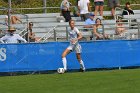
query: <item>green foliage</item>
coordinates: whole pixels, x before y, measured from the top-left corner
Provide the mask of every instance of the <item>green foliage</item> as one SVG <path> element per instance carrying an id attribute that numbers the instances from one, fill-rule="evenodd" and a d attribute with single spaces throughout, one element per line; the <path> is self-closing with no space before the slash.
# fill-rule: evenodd
<path id="1" fill-rule="evenodd" d="M 12 8 L 34 8 L 43 7 L 43 0 L 11 0 L 12 2 Z M 60 7 L 61 1 L 63 0 L 45 0 L 47 1 L 46 5 L 47 3 L 47 7 Z M 18 12 L 23 13 L 41 13 L 44 11 L 41 9 L 32 9 L 30 10 L 18 10 Z M 129 1 L 130 3 L 135 4 L 140 4 L 140 0 L 120 0 L 120 4 L 123 5 L 127 2 Z M 0 0 L 0 7 L 8 7 L 8 0 Z M 47 12 L 60 12 L 60 9 L 58 8 L 55 8 L 51 9 L 47 9 Z M 92 10 L 94 10 L 94 0 L 90 0 L 91 2 L 90 6 L 91 5 L 93 7 Z M 72 4 L 73 5 L 77 4 L 76 3 L 76 0 L 69 0 Z M 133 9 L 140 9 L 140 6 L 132 6 Z M 109 8 L 105 6 L 104 9 L 105 10 L 109 10 Z M 107 0 L 103 0 L 105 1 L 105 5 L 107 5 Z M 0 11 L 1 14 L 4 12 Z"/>

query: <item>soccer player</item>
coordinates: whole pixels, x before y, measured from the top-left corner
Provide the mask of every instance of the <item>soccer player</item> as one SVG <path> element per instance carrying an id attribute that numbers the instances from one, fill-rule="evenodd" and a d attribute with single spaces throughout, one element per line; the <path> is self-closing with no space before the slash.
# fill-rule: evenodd
<path id="1" fill-rule="evenodd" d="M 81 33 L 80 32 L 75 26 L 75 21 L 74 20 L 70 20 L 69 22 L 70 28 L 68 31 L 70 38 L 70 45 L 66 48 L 62 54 L 62 60 L 65 71 L 67 70 L 67 64 L 66 55 L 73 51 L 77 52 L 76 53 L 77 58 L 80 64 L 80 69 L 83 73 L 85 71 L 85 67 L 83 62 L 81 58 L 81 53 L 80 55 L 81 51 L 81 46 L 78 42 L 82 37 Z"/>

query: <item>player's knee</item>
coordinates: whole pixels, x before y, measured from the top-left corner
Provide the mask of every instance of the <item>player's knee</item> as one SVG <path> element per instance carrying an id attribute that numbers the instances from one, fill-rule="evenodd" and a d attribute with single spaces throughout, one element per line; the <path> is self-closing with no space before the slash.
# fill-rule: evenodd
<path id="1" fill-rule="evenodd" d="M 64 58 L 65 57 L 62 53 L 61 57 Z"/>
<path id="2" fill-rule="evenodd" d="M 63 58 L 67 55 L 64 53 L 60 56 Z"/>

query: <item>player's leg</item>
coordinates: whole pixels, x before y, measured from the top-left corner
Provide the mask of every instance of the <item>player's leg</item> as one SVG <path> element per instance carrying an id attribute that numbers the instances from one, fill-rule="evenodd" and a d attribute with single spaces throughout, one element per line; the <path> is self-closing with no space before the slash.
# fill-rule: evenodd
<path id="1" fill-rule="evenodd" d="M 81 54 L 80 53 L 76 53 L 77 60 L 78 60 L 80 64 L 80 69 L 81 67 L 82 71 L 85 71 L 85 68 L 83 60 L 81 58 Z"/>
<path id="2" fill-rule="evenodd" d="M 66 55 L 71 52 L 70 51 L 68 48 L 65 50 L 64 51 L 62 54 L 62 59 L 63 65 L 65 70 L 67 70 L 67 64 Z"/>
<path id="3" fill-rule="evenodd" d="M 81 55 L 82 49 L 80 44 L 78 44 L 78 46 L 77 44 L 75 48 L 77 60 L 79 61 L 82 71 L 85 71 L 85 68 L 84 63 L 81 58 Z"/>

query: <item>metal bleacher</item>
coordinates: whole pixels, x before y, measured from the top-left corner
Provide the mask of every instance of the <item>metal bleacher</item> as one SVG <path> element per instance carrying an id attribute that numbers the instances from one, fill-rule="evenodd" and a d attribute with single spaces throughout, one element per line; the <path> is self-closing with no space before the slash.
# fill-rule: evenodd
<path id="1" fill-rule="evenodd" d="M 60 13 L 44 13 L 40 14 L 24 14 L 26 15 L 28 19 L 23 15 L 20 14 L 18 15 L 21 19 L 23 23 L 21 24 L 17 24 L 11 25 L 17 28 L 17 33 L 21 33 L 22 31 L 27 29 L 27 23 L 29 22 L 33 22 L 34 24 L 33 28 L 33 32 L 35 32 L 36 36 L 37 37 L 42 38 L 44 35 L 46 39 L 47 37 L 47 41 L 52 41 L 57 40 L 55 41 L 63 40 L 67 40 L 67 35 L 66 30 L 67 30 L 69 26 L 68 22 L 57 22 L 57 17 L 60 16 Z M 104 26 L 104 31 L 106 34 L 113 35 L 115 34 L 116 23 L 116 19 L 110 19 L 112 20 L 103 19 L 102 22 Z M 87 31 L 84 30 L 84 22 L 80 20 L 80 17 L 71 17 L 76 21 L 76 25 L 81 32 L 84 37 L 89 38 L 92 34 L 93 29 L 92 28 Z M 132 19 L 133 17 L 137 19 L 138 22 L 140 22 L 140 10 L 134 10 L 135 15 L 131 16 L 124 16 L 124 19 L 128 19 L 128 21 L 130 17 Z M 7 29 L 7 26 L 1 23 L 4 23 L 5 15 L 0 15 L 0 29 L 5 30 Z M 131 28 L 127 25 L 125 25 L 125 26 L 130 34 L 131 33 L 137 34 L 138 33 L 138 29 L 129 29 Z M 104 16 L 111 16 L 111 15 L 110 11 L 104 11 Z M 119 15 L 120 13 L 120 11 L 117 11 L 116 14 Z M 55 36 L 55 40 L 54 38 Z"/>

